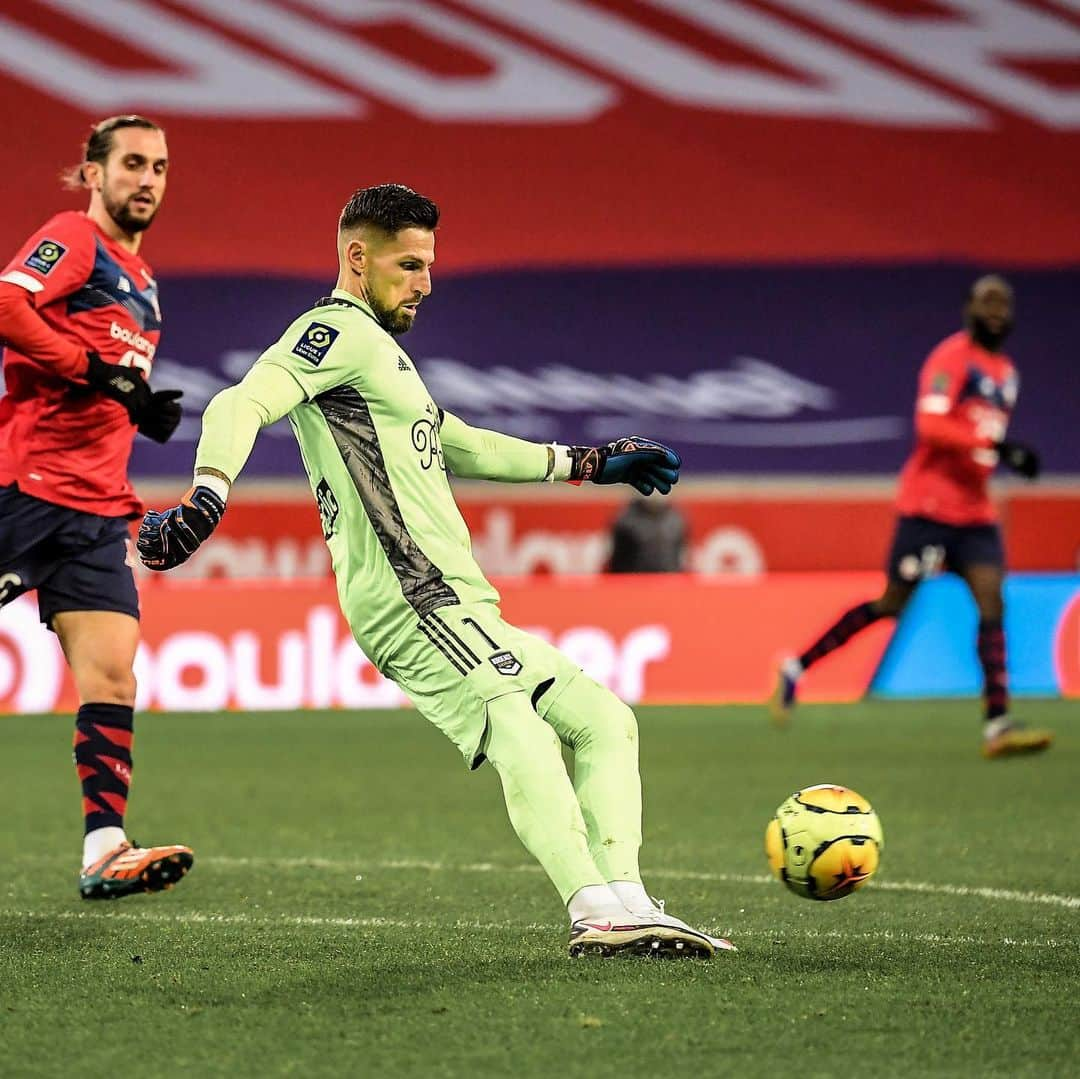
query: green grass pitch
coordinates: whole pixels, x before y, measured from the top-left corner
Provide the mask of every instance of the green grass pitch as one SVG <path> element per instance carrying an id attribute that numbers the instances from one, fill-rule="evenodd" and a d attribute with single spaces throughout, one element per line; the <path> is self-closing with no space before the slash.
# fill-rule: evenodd
<path id="1" fill-rule="evenodd" d="M 640 708 L 646 810 L 645 882 L 676 914 L 730 936 L 741 950 L 706 963 L 566 958 L 564 910 L 509 828 L 493 770 L 468 774 L 455 750 L 413 712 L 142 716 L 129 827 L 142 842 L 188 842 L 197 852 L 193 873 L 173 892 L 106 903 L 84 903 L 75 894 L 79 831 L 77 786 L 69 760 L 71 717 L 0 719 L 5 820 L 0 842 L 0 1070 L 5 1076 L 136 1075 L 585 1076 L 1041 1076 L 1073 1075 L 1079 1053 L 1080 715 L 1074 702 L 1022 702 L 1024 718 L 1057 729 L 1059 742 L 1042 757 L 990 762 L 979 758 L 977 705 L 972 702 L 869 703 L 801 708 L 790 731 L 774 732 L 756 708 Z M 795 788 L 828 780 L 853 787 L 871 799 L 883 822 L 887 844 L 880 877 L 859 895 L 832 904 L 801 901 L 767 878 L 762 833 L 775 806 Z"/>

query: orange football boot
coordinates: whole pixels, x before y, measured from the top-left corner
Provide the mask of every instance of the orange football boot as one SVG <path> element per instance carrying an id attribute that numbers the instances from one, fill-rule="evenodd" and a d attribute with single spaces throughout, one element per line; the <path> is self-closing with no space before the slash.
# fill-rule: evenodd
<path id="1" fill-rule="evenodd" d="M 192 867 L 194 858 L 190 847 L 175 845 L 141 848 L 126 841 L 81 872 L 79 888 L 83 899 L 111 899 L 144 892 L 154 892 L 171 889 Z"/>

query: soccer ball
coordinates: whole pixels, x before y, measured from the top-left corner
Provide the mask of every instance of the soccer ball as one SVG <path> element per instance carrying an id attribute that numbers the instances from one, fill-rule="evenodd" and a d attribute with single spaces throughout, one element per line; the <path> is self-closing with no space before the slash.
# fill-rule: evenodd
<path id="1" fill-rule="evenodd" d="M 766 852 L 772 872 L 796 895 L 815 900 L 833 900 L 845 897 L 863 886 L 878 868 L 883 848 L 883 833 L 879 819 L 867 800 L 848 788 L 830 784 L 820 784 L 796 792 L 779 806 L 766 831 L 765 842 Z"/>

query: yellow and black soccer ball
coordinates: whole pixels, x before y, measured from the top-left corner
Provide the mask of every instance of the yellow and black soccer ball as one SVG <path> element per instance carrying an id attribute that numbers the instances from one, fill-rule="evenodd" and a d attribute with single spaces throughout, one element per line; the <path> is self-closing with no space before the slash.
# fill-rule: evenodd
<path id="1" fill-rule="evenodd" d="M 815 900 L 833 900 L 845 897 L 863 886 L 879 868 L 883 847 L 883 831 L 877 815 L 867 800 L 853 790 L 833 784 L 821 784 L 797 791 L 781 804 L 767 827 L 765 839 L 766 852 L 772 872 L 796 895 Z"/>

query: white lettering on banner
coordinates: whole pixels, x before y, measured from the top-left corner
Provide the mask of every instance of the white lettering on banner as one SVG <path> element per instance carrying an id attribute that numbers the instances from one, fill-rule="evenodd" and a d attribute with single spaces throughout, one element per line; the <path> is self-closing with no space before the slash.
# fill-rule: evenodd
<path id="1" fill-rule="evenodd" d="M 362 40 L 282 8 L 251 0 L 183 0 L 184 5 L 202 12 L 340 80 L 400 108 L 411 108 L 418 116 L 455 121 L 579 121 L 591 119 L 618 98 L 612 87 L 537 51 L 432 4 L 416 0 L 406 5 L 397 0 L 303 0 L 323 18 L 334 18 L 351 27 L 389 21 L 406 22 L 447 43 L 448 48 L 463 48 L 486 59 L 492 70 L 482 75 L 436 75 Z"/>
<path id="2" fill-rule="evenodd" d="M 1043 124 L 1061 128 L 1080 127 L 1080 92 L 1072 88 L 1057 88 L 1007 67 L 1010 56 L 1020 60 L 1076 61 L 1080 56 L 1080 31 L 1061 19 L 1010 0 L 938 0 L 942 5 L 957 12 L 957 19 L 928 16 L 889 14 L 850 0 L 834 0 L 826 5 L 817 0 L 776 0 L 785 7 L 822 21 L 847 35 L 853 35 L 951 83 L 960 85 Z"/>
<path id="3" fill-rule="evenodd" d="M 594 574 L 603 571 L 610 553 L 610 537 L 606 531 L 580 531 L 559 533 L 535 529 L 524 530 L 515 538 L 513 514 L 508 509 L 494 508 L 484 514 L 480 526 L 472 532 L 473 553 L 486 575 L 529 575 L 542 570 L 557 574 Z M 744 529 L 730 526 L 712 530 L 697 544 L 692 546 L 689 558 L 691 569 L 706 575 L 755 575 L 765 571 L 764 553 L 754 537 Z"/>
<path id="4" fill-rule="evenodd" d="M 651 663 L 666 658 L 670 653 L 670 634 L 666 627 L 659 625 L 645 625 L 630 631 L 620 644 L 608 630 L 593 626 L 576 627 L 566 631 L 555 641 L 545 628 L 529 628 L 528 632 L 552 643 L 594 680 L 610 689 L 628 703 L 636 703 L 644 696 L 645 668 Z"/>
<path id="5" fill-rule="evenodd" d="M 650 414 L 681 419 L 713 419 L 729 417 L 780 418 L 791 416 L 805 408 L 821 412 L 829 411 L 835 403 L 834 390 L 789 373 L 779 366 L 751 357 L 735 357 L 730 370 L 707 369 L 682 376 L 656 375 L 644 378 L 596 373 L 558 364 L 520 372 L 506 367 L 477 368 L 449 358 L 425 358 L 419 365 L 433 396 L 447 409 L 459 408 L 475 413 L 484 411 L 531 412 L 540 409 L 561 412 L 623 411 L 637 415 Z"/>
<path id="6" fill-rule="evenodd" d="M 645 668 L 651 663 L 666 659 L 671 651 L 670 634 L 666 627 L 659 625 L 650 625 L 636 629 L 627 636 L 620 650 L 613 689 L 620 698 L 631 703 L 641 700 L 645 692 Z"/>
<path id="7" fill-rule="evenodd" d="M 172 578 L 262 578 L 285 580 L 327 576 L 331 568 L 330 554 L 323 537 L 314 532 L 319 518 L 311 514 L 313 536 L 306 540 L 284 537 L 274 540 L 257 537 L 234 538 L 226 535 L 215 536 L 214 543 L 203 546 L 197 559 L 191 560 L 171 573 Z M 146 576 L 152 572 L 139 568 L 139 575 Z"/>
<path id="8" fill-rule="evenodd" d="M 434 397 L 445 407 L 462 414 L 481 427 L 491 426 L 527 438 L 533 430 L 544 430 L 540 410 L 594 413 L 585 419 L 585 433 L 591 438 L 607 439 L 620 429 L 655 422 L 657 417 L 679 422 L 678 435 L 685 442 L 709 445 L 773 447 L 837 445 L 900 440 L 908 436 L 908 420 L 900 416 L 872 416 L 794 423 L 785 420 L 804 408 L 829 412 L 836 400 L 833 390 L 793 375 L 774 365 L 751 357 L 736 357 L 730 370 L 705 370 L 682 376 L 657 375 L 644 379 L 623 375 L 604 375 L 560 365 L 522 371 L 501 367 L 476 369 L 452 359 L 429 358 L 419 365 Z M 706 422 L 735 415 L 758 419 L 779 418 L 786 422 L 745 424 Z"/>
<path id="9" fill-rule="evenodd" d="M 164 640 L 152 664 L 153 699 L 158 706 L 166 710 L 211 711 L 220 710 L 229 706 L 231 693 L 230 664 L 225 642 L 214 633 L 199 631 L 175 633 Z M 198 681 L 192 681 L 191 673 L 197 677 Z"/>
<path id="10" fill-rule="evenodd" d="M 250 629 L 223 636 L 210 630 L 183 630 L 168 634 L 155 649 L 141 641 L 136 654 L 137 709 L 159 708 L 168 711 L 215 711 L 233 708 L 254 710 L 341 706 L 356 709 L 395 707 L 408 703 L 405 694 L 376 670 L 346 630 L 342 633 L 334 608 L 317 604 L 307 612 L 304 629 L 262 635 Z M 55 710 L 63 687 L 63 659 L 56 639 L 37 622 L 35 604 L 22 598 L 7 607 L 0 623 L 0 711 L 31 713 Z M 601 627 L 577 626 L 556 637 L 544 628 L 532 632 L 554 643 L 591 676 L 631 703 L 643 697 L 646 667 L 670 655 L 670 633 L 663 625 L 643 625 L 630 630 L 621 639 Z"/>
<path id="11" fill-rule="evenodd" d="M 400 706 L 408 700 L 397 685 L 382 676 L 374 667 L 350 636 L 339 645 L 335 657 L 333 682 L 337 695 L 337 703 L 350 708 L 379 708 Z"/>
<path id="12" fill-rule="evenodd" d="M 338 92 L 264 55 L 257 54 L 211 30 L 172 15 L 158 5 L 138 0 L 41 0 L 65 14 L 117 39 L 118 51 L 128 42 L 180 69 L 141 71 L 108 65 L 22 25 L 0 17 L 0 67 L 42 92 L 67 98 L 74 106 L 96 112 L 136 107 L 192 115 L 253 116 L 355 116 L 363 112 L 363 104 L 352 95 Z"/>
<path id="13" fill-rule="evenodd" d="M 63 680 L 64 660 L 58 641 L 40 622 L 36 603 L 28 597 L 22 596 L 5 606 L 0 614 L 0 711 L 14 711 L 20 713 L 39 713 L 53 710 L 59 698 Z"/>
<path id="14" fill-rule="evenodd" d="M 654 32 L 627 13 L 618 15 L 580 0 L 531 0 L 511 5 L 502 0 L 457 0 L 467 7 L 662 98 L 694 107 L 797 116 L 832 117 L 884 125 L 970 127 L 986 124 L 984 111 L 853 51 L 858 42 L 1053 127 L 1080 126 L 1080 94 L 1072 88 L 1057 88 L 1008 67 L 1008 57 L 1070 61 L 1080 55 L 1080 32 L 1064 19 L 1010 0 L 939 0 L 957 12 L 957 19 L 884 13 L 852 0 L 774 0 L 775 4 L 850 38 L 847 48 L 738 0 L 641 0 L 654 7 L 744 45 L 800 73 L 800 79 L 713 60 L 703 52 Z M 620 100 L 617 86 L 431 0 L 295 0 L 291 8 L 248 0 L 176 0 L 179 4 L 365 93 L 433 120 L 493 122 L 587 122 Z M 202 24 L 196 24 L 145 0 L 40 0 L 70 16 L 163 60 L 172 70 L 140 70 L 110 65 L 25 25 L 0 17 L 0 68 L 32 86 L 90 110 L 136 107 L 193 115 L 307 117 L 362 116 L 367 107 L 358 94 L 340 91 Z M 447 44 L 485 59 L 491 70 L 479 75 L 447 75 L 426 70 L 348 32 L 353 27 L 401 20 Z M 1074 11 L 1077 0 L 1057 0 Z"/>
<path id="15" fill-rule="evenodd" d="M 462 0 L 467 6 L 517 26 L 640 87 L 679 104 L 744 111 L 833 117 L 917 126 L 973 127 L 980 123 L 980 112 L 943 94 L 807 34 L 787 23 L 727 0 L 647 0 L 653 4 L 744 43 L 810 76 L 806 83 L 735 64 L 724 64 L 607 11 L 570 0 L 531 0 L 527 3 L 508 4 L 503 0 Z"/>
<path id="16" fill-rule="evenodd" d="M 471 534 L 473 555 L 486 576 L 528 576 L 542 571 L 556 575 L 596 574 L 604 571 L 610 552 L 610 537 L 606 529 L 553 530 L 529 527 L 516 532 L 514 514 L 510 509 L 498 507 L 485 511 Z M 222 535 L 173 575 L 190 579 L 263 579 L 290 580 L 330 576 L 331 568 L 328 550 L 321 536 L 315 535 L 307 542 L 294 537 L 233 539 Z M 766 571 L 765 553 L 752 533 L 741 527 L 724 526 L 709 531 L 689 548 L 689 568 L 703 575 L 753 576 Z M 325 643 L 337 622 L 333 614 L 314 612 L 309 617 L 308 641 L 321 638 L 323 643 L 310 645 L 313 657 L 330 653 Z M 305 693 L 313 708 L 329 705 L 332 673 L 328 668 L 313 678 Z M 150 574 L 140 566 L 137 571 L 144 577 Z"/>
<path id="17" fill-rule="evenodd" d="M 291 631 L 282 634 L 277 643 L 277 685 L 271 685 L 263 682 L 260 675 L 262 649 L 257 634 L 250 632 L 241 632 L 234 635 L 232 642 L 234 669 L 235 702 L 237 707 L 250 710 L 271 709 L 298 709 L 304 705 L 304 672 L 305 644 L 302 633 Z"/>
<path id="18" fill-rule="evenodd" d="M 474 557 L 487 575 L 527 575 L 543 569 L 557 574 L 598 573 L 606 563 L 610 549 L 610 540 L 604 532 L 571 532 L 561 533 L 530 529 L 515 540 L 513 514 L 505 509 L 493 509 L 484 514 L 481 526 L 472 532 L 472 546 Z"/>
<path id="19" fill-rule="evenodd" d="M 611 538 L 606 531 L 592 530 L 558 533 L 540 529 L 525 529 L 515 538 L 513 515 L 508 509 L 495 508 L 486 513 L 479 528 L 473 531 L 473 552 L 484 573 L 491 576 L 527 575 L 548 571 L 556 575 L 595 574 L 603 571 L 610 555 Z M 752 576 L 766 570 L 764 552 L 752 534 L 742 528 L 728 526 L 709 531 L 698 543 L 691 545 L 688 562 L 694 571 L 706 575 Z"/>
<path id="20" fill-rule="evenodd" d="M 316 606 L 309 612 L 306 623 L 308 647 L 308 673 L 307 698 L 312 708 L 323 708 L 331 706 L 334 701 L 335 676 L 333 659 L 337 638 L 338 616 L 334 610 L 325 606 Z"/>

